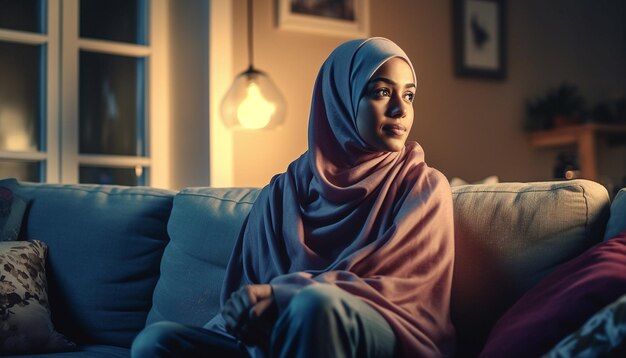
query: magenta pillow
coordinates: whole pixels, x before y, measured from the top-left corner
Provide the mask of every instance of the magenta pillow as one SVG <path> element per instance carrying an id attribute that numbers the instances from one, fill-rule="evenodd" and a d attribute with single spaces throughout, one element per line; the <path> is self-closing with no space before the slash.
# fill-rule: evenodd
<path id="1" fill-rule="evenodd" d="M 626 230 L 613 238 L 598 244 L 576 258 L 566 263 L 545 278 L 517 301 L 495 324 L 481 354 L 481 358 L 498 357 L 538 357 L 547 352 L 563 338 L 575 331 L 591 316 L 626 293 Z"/>

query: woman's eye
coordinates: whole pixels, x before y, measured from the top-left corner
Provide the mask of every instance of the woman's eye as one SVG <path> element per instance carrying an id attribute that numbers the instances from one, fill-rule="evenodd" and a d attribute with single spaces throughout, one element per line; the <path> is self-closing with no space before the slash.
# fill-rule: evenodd
<path id="1" fill-rule="evenodd" d="M 406 100 L 410 102 L 413 102 L 415 95 L 414 93 L 408 92 L 410 93 L 406 93 L 405 96 Z"/>
<path id="2" fill-rule="evenodd" d="M 375 95 L 381 97 L 388 96 L 390 95 L 390 91 L 389 90 L 385 88 L 383 88 L 375 90 Z"/>

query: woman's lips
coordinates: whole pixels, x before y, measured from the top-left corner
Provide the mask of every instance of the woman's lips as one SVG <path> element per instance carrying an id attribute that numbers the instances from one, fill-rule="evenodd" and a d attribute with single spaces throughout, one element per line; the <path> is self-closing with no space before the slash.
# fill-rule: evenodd
<path id="1" fill-rule="evenodd" d="M 383 131 L 387 134 L 396 137 L 402 137 L 405 133 L 407 128 L 400 124 L 387 124 L 382 127 Z"/>

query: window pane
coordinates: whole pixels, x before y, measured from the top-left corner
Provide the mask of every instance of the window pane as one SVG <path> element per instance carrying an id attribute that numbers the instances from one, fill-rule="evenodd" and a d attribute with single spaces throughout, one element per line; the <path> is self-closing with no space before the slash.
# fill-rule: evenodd
<path id="1" fill-rule="evenodd" d="M 43 166 L 42 162 L 36 161 L 35 162 L 29 161 L 8 160 L 0 159 L 0 179 L 5 178 L 15 178 L 21 181 L 40 182 L 41 180 L 42 166 Z"/>
<path id="2" fill-rule="evenodd" d="M 83 0 L 80 3 L 80 37 L 85 38 L 93 38 L 121 42 L 141 44 L 146 44 L 146 36 L 145 29 L 147 28 L 145 18 L 147 10 L 144 0 L 109 0 L 105 1 Z"/>
<path id="3" fill-rule="evenodd" d="M 146 184 L 146 169 L 141 167 L 133 168 L 121 168 L 105 167 L 81 165 L 79 172 L 79 179 L 80 183 L 99 184 L 109 184 L 133 186 L 141 186 Z"/>
<path id="4" fill-rule="evenodd" d="M 0 41 L 0 150 L 21 151 L 35 151 L 40 149 L 40 119 L 43 114 L 41 87 L 44 89 L 42 75 L 42 58 L 43 50 L 40 45 L 27 45 Z"/>
<path id="5" fill-rule="evenodd" d="M 144 74 L 145 68 L 144 59 L 138 58 L 80 51 L 79 110 L 80 152 L 92 154 L 127 155 L 145 155 L 143 142 L 144 132 Z"/>
<path id="6" fill-rule="evenodd" d="M 42 0 L 0 0 L 0 28 L 22 31 L 42 33 L 43 31 L 43 22 L 41 21 L 42 9 Z"/>

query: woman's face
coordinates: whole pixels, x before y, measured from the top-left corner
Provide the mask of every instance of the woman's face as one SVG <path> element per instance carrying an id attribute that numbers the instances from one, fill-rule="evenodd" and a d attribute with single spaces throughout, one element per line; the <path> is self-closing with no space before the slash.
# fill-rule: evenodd
<path id="1" fill-rule="evenodd" d="M 414 120 L 414 112 L 412 104 L 415 95 L 416 87 L 411 69 L 407 62 L 400 58 L 392 58 L 387 61 L 372 75 L 371 79 L 367 84 L 358 105 L 356 122 L 359 135 L 369 145 L 381 151 L 400 151 L 403 147 Z"/>

